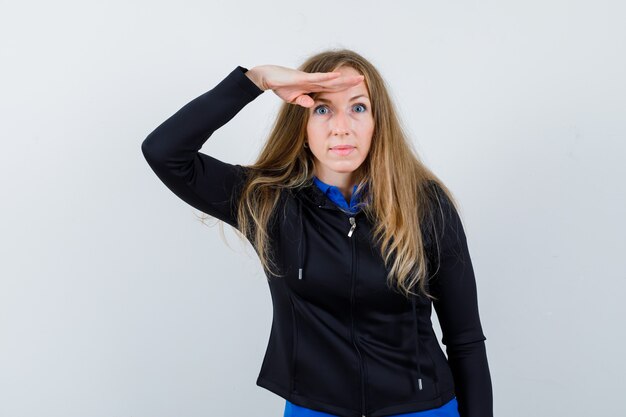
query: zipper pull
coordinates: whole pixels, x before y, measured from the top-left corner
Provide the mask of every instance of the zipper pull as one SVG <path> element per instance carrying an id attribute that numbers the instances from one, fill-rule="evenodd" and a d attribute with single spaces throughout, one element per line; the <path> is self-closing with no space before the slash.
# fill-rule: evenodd
<path id="1" fill-rule="evenodd" d="M 356 227 L 356 224 L 355 217 L 349 217 L 349 220 L 351 224 L 351 227 L 348 233 L 348 237 L 352 237 L 351 236 L 353 232 Z"/>

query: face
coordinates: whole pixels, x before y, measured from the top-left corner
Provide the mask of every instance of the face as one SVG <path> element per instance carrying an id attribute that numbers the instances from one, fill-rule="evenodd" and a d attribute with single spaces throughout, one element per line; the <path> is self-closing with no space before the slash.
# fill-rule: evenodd
<path id="1" fill-rule="evenodd" d="M 315 175 L 322 181 L 332 185 L 351 186 L 353 179 L 353 172 L 363 163 L 369 151 L 374 128 L 374 121 L 368 92 L 364 80 L 358 84 L 341 91 L 333 92 L 322 92 L 315 98 L 315 103 L 309 110 L 309 119 L 307 125 L 307 137 L 309 147 L 314 156 Z M 350 67 L 343 67 L 336 70 L 344 75 L 361 75 L 356 70 Z"/>

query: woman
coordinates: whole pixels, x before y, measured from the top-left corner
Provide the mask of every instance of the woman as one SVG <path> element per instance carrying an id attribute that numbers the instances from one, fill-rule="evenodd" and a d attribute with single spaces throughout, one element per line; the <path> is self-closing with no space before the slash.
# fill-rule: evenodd
<path id="1" fill-rule="evenodd" d="M 257 384 L 286 399 L 285 416 L 438 416 L 487 417 L 492 415 L 492 388 L 478 308 L 475 280 L 463 227 L 450 191 L 418 158 L 402 130 L 382 77 L 370 62 L 351 50 L 331 50 L 311 56 L 298 70 L 274 65 L 260 65 L 249 70 L 239 65 L 216 86 L 184 106 L 149 134 L 142 144 L 142 152 L 154 172 L 172 192 L 197 209 L 234 227 L 251 243 L 259 257 L 270 287 L 274 313 L 270 337 Z M 273 128 L 255 164 L 245 166 L 226 163 L 199 151 L 208 138 L 246 105 L 268 89 L 284 100 Z M 448 357 L 441 351 L 430 321 L 433 304 L 439 318 Z M 233 146 L 246 143 L 232 138 Z"/>

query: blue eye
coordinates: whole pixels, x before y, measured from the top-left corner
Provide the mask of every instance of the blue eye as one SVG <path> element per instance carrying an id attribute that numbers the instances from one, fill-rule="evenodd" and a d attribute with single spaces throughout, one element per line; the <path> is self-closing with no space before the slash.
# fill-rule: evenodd
<path id="1" fill-rule="evenodd" d="M 316 114 L 320 114 L 322 115 L 327 113 L 320 113 L 316 110 L 321 109 L 326 109 L 328 108 L 324 105 L 319 105 L 312 111 Z M 357 111 L 357 113 L 362 113 L 366 111 L 367 109 L 367 108 L 364 104 L 360 103 L 359 103 L 354 106 L 355 107 L 361 107 L 364 109 L 361 111 Z"/>
<path id="2" fill-rule="evenodd" d="M 325 108 L 327 106 L 323 105 L 321 105 L 317 106 L 314 110 L 314 113 L 319 114 L 321 113 L 317 113 L 317 110 L 321 108 Z"/>

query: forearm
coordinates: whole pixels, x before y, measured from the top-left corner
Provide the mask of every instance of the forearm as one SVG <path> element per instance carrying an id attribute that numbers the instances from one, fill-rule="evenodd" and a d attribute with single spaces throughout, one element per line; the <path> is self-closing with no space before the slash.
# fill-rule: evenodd
<path id="1" fill-rule="evenodd" d="M 461 417 L 493 417 L 493 400 L 492 385 L 484 341 L 479 341 L 460 345 L 447 347 L 448 361 L 454 377 L 456 395 L 459 406 L 459 413 Z"/>
<path id="2" fill-rule="evenodd" d="M 195 154 L 203 145 L 213 132 L 228 122 L 246 105 L 263 92 L 244 77 L 242 69 L 237 68 L 213 88 L 189 102 L 150 133 L 142 145 L 142 149 L 147 158 L 163 162 L 167 161 L 171 165 L 184 165 L 194 158 Z"/>

